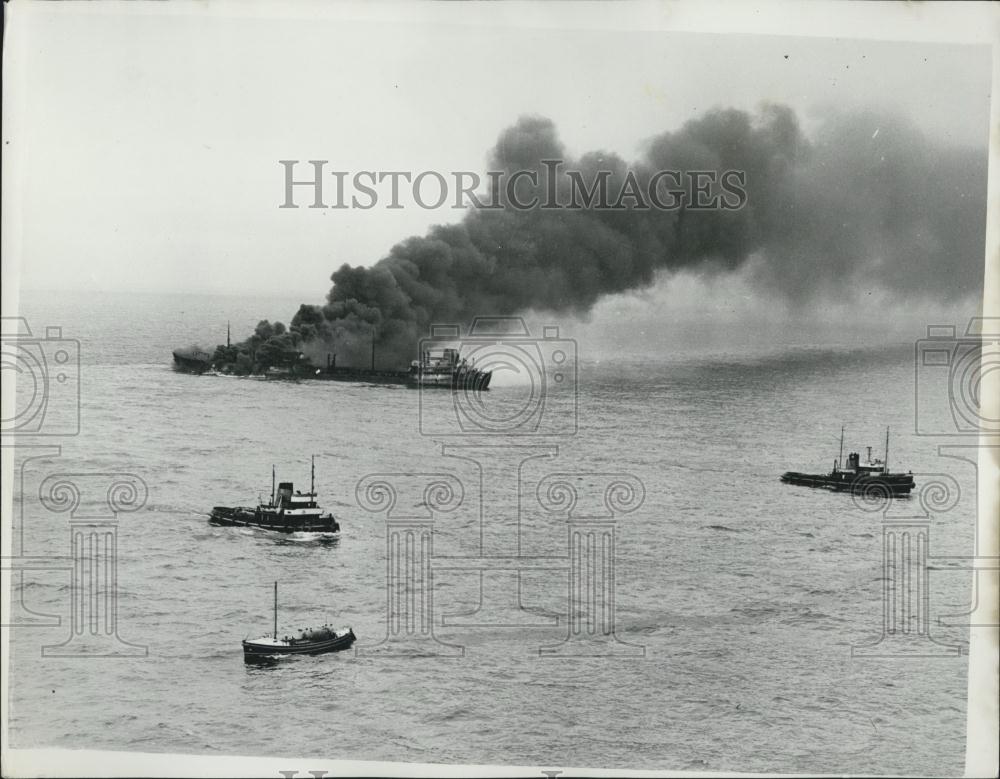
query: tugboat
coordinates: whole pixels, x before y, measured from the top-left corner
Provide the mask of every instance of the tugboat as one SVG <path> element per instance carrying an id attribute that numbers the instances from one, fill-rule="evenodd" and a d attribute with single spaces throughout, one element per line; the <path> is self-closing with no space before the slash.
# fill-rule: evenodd
<path id="1" fill-rule="evenodd" d="M 316 655 L 348 649 L 355 642 L 356 637 L 351 627 L 335 630 L 326 625 L 316 629 L 307 629 L 299 631 L 298 637 L 285 636 L 278 639 L 277 618 L 277 581 L 274 585 L 274 631 L 272 635 L 242 642 L 245 664 L 263 664 L 274 662 L 279 656 L 298 654 Z"/>
<path id="2" fill-rule="evenodd" d="M 488 390 L 493 371 L 479 371 L 465 359 L 459 357 L 459 350 L 454 348 L 444 348 L 439 350 L 428 350 L 424 352 L 420 361 L 413 361 L 410 368 L 409 385 L 413 387 L 437 387 L 483 391 Z"/>
<path id="3" fill-rule="evenodd" d="M 272 493 L 269 503 L 260 503 L 256 508 L 215 506 L 211 512 L 209 520 L 212 525 L 254 527 L 286 533 L 302 532 L 332 534 L 339 533 L 339 524 L 332 514 L 323 512 L 316 502 L 315 479 L 315 456 L 312 457 L 310 492 L 304 493 L 293 490 L 293 482 L 283 482 L 275 485 L 275 473 L 272 466 Z"/>
<path id="4" fill-rule="evenodd" d="M 865 494 L 879 494 L 887 497 L 908 496 L 915 485 L 912 473 L 891 473 L 888 468 L 889 432 L 888 427 L 886 433 L 885 455 L 883 459 L 872 458 L 872 448 L 867 446 L 867 461 L 861 462 L 859 453 L 853 452 L 849 454 L 846 467 L 843 466 L 843 427 L 841 437 L 840 456 L 834 461 L 833 470 L 827 474 L 810 474 L 795 472 L 787 472 L 781 476 L 781 481 L 789 484 L 840 491 L 849 491 L 856 495 Z"/>

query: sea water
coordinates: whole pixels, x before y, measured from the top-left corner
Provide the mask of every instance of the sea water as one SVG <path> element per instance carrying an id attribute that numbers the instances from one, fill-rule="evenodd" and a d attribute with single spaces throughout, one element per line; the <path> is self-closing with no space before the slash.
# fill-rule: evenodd
<path id="1" fill-rule="evenodd" d="M 395 387 L 189 375 L 171 370 L 172 348 L 224 341 L 226 321 L 240 339 L 261 319 L 285 317 L 299 301 L 189 295 L 24 294 L 21 311 L 39 339 L 50 325 L 80 343 L 78 435 L 21 437 L 15 474 L 14 556 L 36 562 L 15 579 L 10 688 L 10 745 L 214 754 L 293 755 L 369 760 L 564 765 L 692 770 L 960 774 L 964 753 L 967 628 L 961 627 L 972 596 L 975 469 L 968 461 L 940 456 L 938 445 L 970 440 L 916 436 L 914 381 L 947 381 L 914 368 L 914 342 L 822 343 L 676 344 L 625 355 L 575 342 L 558 384 L 544 365 L 533 384 L 499 374 L 486 402 Z M 891 509 L 929 529 L 929 635 L 919 635 L 917 656 L 900 656 L 884 634 L 884 514 L 848 496 L 781 484 L 783 470 L 830 470 L 844 423 L 850 452 L 871 444 L 879 457 L 890 425 L 890 467 L 951 477 L 956 500 L 929 509 L 916 497 Z M 271 491 L 271 472 L 305 490 L 314 453 L 320 505 L 336 514 L 343 530 L 335 542 L 208 525 L 213 505 L 252 505 Z M 115 591 L 112 658 L 76 654 L 80 634 L 105 631 L 73 597 L 71 524 L 92 514 L 115 528 Z M 359 651 L 290 659 L 267 669 L 244 666 L 239 641 L 271 632 L 273 581 L 279 581 L 279 632 L 326 623 L 353 626 Z M 102 485 L 121 477 L 145 491 L 135 512 L 100 509 Z M 392 567 L 415 556 L 434 581 L 395 623 L 408 574 Z M 81 483 L 82 508 L 64 510 L 43 495 L 53 476 Z M 459 486 L 448 511 L 430 512 L 424 486 L 433 480 Z M 552 510 L 552 485 L 569 480 L 579 497 L 572 512 Z M 590 521 L 605 547 L 574 552 L 569 538 Z M 609 508 L 602 498 L 610 482 L 631 484 L 633 504 Z M 536 558 L 522 570 L 477 569 L 477 558 Z M 394 484 L 396 504 L 381 512 L 363 485 Z M 547 415 L 533 430 L 504 425 L 541 401 Z M 955 431 L 949 408 L 941 407 L 924 428 Z M 593 605 L 601 612 L 595 635 L 579 616 Z M 885 657 L 852 652 L 880 641 Z M 593 656 L 610 619 L 614 636 Z"/>

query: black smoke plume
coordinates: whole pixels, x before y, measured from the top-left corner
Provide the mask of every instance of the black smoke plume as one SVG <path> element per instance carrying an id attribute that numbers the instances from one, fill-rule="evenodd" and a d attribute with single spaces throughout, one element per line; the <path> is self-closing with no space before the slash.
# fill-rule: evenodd
<path id="1" fill-rule="evenodd" d="M 630 165 L 613 153 L 595 152 L 570 160 L 550 119 L 526 116 L 502 133 L 490 157 L 490 170 L 539 172 L 539 187 L 519 187 L 519 200 L 544 194 L 549 169 L 542 160 L 563 160 L 558 183 L 565 192 L 566 171 L 577 170 L 590 183 L 599 171 L 612 171 L 607 187 L 614 199 L 632 170 L 642 189 L 657 171 L 746 171 L 746 204 L 738 210 L 641 209 L 634 199 L 624 199 L 625 209 L 471 209 L 459 224 L 433 226 L 425 236 L 406 238 L 372 267 L 340 266 L 324 306 L 301 306 L 290 329 L 313 362 L 323 365 L 323 352 L 337 352 L 340 365 L 367 365 L 371 335 L 376 332 L 381 367 L 405 367 L 432 323 L 467 323 L 476 315 L 508 315 L 527 310 L 583 315 L 604 295 L 647 287 L 661 274 L 686 270 L 704 274 L 734 271 L 750 261 L 756 284 L 797 304 L 854 295 L 860 290 L 881 289 L 907 299 L 958 299 L 981 290 L 985 225 L 986 151 L 951 147 L 926 139 L 914 125 L 896 116 L 869 111 L 829 115 L 807 139 L 791 108 L 767 105 L 755 114 L 737 110 L 716 110 L 649 140 L 640 159 Z"/>

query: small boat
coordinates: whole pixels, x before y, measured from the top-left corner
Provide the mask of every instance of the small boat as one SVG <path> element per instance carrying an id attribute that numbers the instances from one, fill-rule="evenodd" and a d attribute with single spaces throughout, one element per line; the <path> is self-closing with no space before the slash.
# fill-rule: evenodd
<path id="1" fill-rule="evenodd" d="M 833 470 L 826 474 L 813 474 L 794 472 L 787 472 L 781 476 L 781 481 L 789 484 L 840 491 L 848 491 L 856 495 L 892 497 L 909 495 L 915 486 L 912 472 L 905 473 L 891 473 L 888 467 L 889 437 L 889 428 L 886 432 L 885 455 L 883 459 L 872 458 L 872 447 L 867 447 L 867 460 L 862 463 L 859 453 L 853 452 L 849 454 L 846 466 L 843 465 L 843 429 L 842 427 L 840 455 L 834 462 Z"/>
<path id="2" fill-rule="evenodd" d="M 278 637 L 277 600 L 277 581 L 274 586 L 274 631 L 272 635 L 242 642 L 245 663 L 266 663 L 275 661 L 277 657 L 300 654 L 313 655 L 345 650 L 351 647 L 357 638 L 350 626 L 335 630 L 326 625 L 319 628 L 302 630 L 297 637 Z"/>
<path id="3" fill-rule="evenodd" d="M 275 472 L 272 466 L 272 493 L 269 503 L 261 502 L 256 508 L 215 506 L 209 516 L 209 522 L 214 525 L 227 526 L 253 527 L 286 533 L 317 533 L 331 535 L 339 532 L 340 526 L 332 514 L 321 509 L 316 501 L 315 480 L 315 455 L 312 459 L 310 492 L 306 493 L 295 491 L 292 481 L 275 484 Z"/>

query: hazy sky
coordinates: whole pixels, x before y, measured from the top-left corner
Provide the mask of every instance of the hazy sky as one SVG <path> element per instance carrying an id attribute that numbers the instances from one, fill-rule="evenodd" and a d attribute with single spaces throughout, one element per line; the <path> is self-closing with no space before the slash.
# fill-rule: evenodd
<path id="1" fill-rule="evenodd" d="M 489 27 L 460 23 L 402 23 L 290 18 L 224 18 L 188 6 L 189 13 L 127 13 L 118 5 L 70 13 L 67 6 L 48 4 L 31 7 L 12 31 L 22 36 L 24 59 L 7 77 L 22 79 L 21 129 L 11 138 L 22 154 L 22 286 L 40 288 L 256 293 L 289 292 L 317 302 L 329 287 L 329 274 L 342 263 L 372 265 L 399 239 L 461 216 L 456 210 L 279 210 L 284 185 L 279 159 L 324 159 L 339 170 L 482 170 L 500 131 L 525 113 L 551 117 L 571 154 L 605 148 L 631 160 L 646 139 L 719 105 L 753 109 L 766 100 L 793 106 L 808 132 L 812 118 L 831 108 L 873 107 L 898 109 L 935 140 L 983 148 L 987 144 L 991 54 L 986 46 L 896 43 L 842 39 L 544 28 Z"/>

